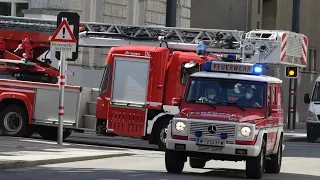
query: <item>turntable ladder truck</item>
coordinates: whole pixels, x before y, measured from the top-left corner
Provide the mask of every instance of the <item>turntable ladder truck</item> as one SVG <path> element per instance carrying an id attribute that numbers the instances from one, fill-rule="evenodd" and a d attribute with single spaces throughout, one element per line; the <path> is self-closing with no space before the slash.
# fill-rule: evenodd
<path id="1" fill-rule="evenodd" d="M 166 125 L 171 117 L 179 111 L 174 98 L 182 95 L 185 85 L 180 82 L 180 78 L 184 73 L 181 66 L 191 61 L 202 65 L 206 59 L 218 58 L 217 54 L 234 54 L 253 55 L 255 51 L 247 47 L 245 51 L 239 47 L 244 32 L 233 30 L 207 29 L 177 28 L 141 26 L 118 25 L 90 22 L 81 22 L 79 40 L 79 46 L 93 48 L 112 48 L 107 57 L 107 62 L 112 60 L 115 54 L 120 52 L 131 58 L 137 58 L 136 54 L 129 51 L 138 52 L 147 47 L 157 49 L 169 49 L 168 55 L 160 58 L 154 58 L 153 68 L 162 73 L 163 77 L 158 80 L 149 79 L 149 84 L 162 84 L 161 91 L 155 98 L 151 93 L 145 102 L 144 109 L 145 114 L 139 124 L 130 124 L 137 131 L 123 131 L 114 129 L 113 134 L 135 137 L 149 137 L 150 142 L 155 143 L 164 148 L 159 142 L 160 137 L 164 137 Z M 37 58 L 42 54 L 50 52 L 50 43 L 49 39 L 56 29 L 56 21 L 0 16 L 0 60 L 3 64 L 0 68 L 2 73 L 7 73 L 16 80 L 0 79 L 0 114 L 1 122 L 0 127 L 6 135 L 28 137 L 36 130 L 44 139 L 56 139 L 58 121 L 57 123 L 58 90 L 57 79 L 60 71 L 50 65 L 51 60 L 46 58 L 42 59 Z M 109 118 L 114 122 L 110 115 L 113 111 L 110 97 L 109 104 L 102 108 L 105 102 L 101 100 L 108 93 L 85 87 L 73 86 L 66 86 L 65 115 L 64 122 L 65 138 L 69 136 L 72 131 L 94 130 L 98 132 L 110 130 L 113 123 L 106 123 Z M 206 44 L 206 51 L 209 55 L 199 57 L 196 53 L 199 40 Z M 179 75 L 179 87 L 174 94 L 168 84 L 176 82 Z M 154 106 L 150 100 L 157 98 L 160 105 Z M 7 114 L 12 114 L 16 121 L 5 118 Z M 110 78 L 105 74 L 100 86 L 106 84 L 104 80 Z M 16 108 L 7 108 L 10 104 Z M 163 134 L 155 134 L 155 132 L 163 132 Z M 98 104 L 92 103 L 98 99 Z M 108 70 L 108 63 L 104 71 Z M 155 90 L 149 86 L 148 90 Z M 123 123 L 128 123 L 125 118 Z M 151 71 L 149 77 L 153 76 Z M 165 62 L 165 66 L 160 65 Z M 11 111 L 20 111 L 14 113 Z"/>

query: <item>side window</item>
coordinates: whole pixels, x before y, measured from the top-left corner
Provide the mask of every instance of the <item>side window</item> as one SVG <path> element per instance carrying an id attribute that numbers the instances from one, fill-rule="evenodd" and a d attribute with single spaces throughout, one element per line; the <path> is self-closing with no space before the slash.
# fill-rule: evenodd
<path id="1" fill-rule="evenodd" d="M 272 105 L 276 105 L 276 88 L 273 84 L 271 87 L 271 103 Z"/>
<path id="2" fill-rule="evenodd" d="M 275 105 L 276 101 L 276 88 L 275 86 L 271 84 L 269 87 L 268 96 L 268 104 L 271 105 Z"/>
<path id="3" fill-rule="evenodd" d="M 200 70 L 200 65 L 198 63 L 192 67 L 188 68 L 185 67 L 186 64 L 190 64 L 188 63 L 182 63 L 181 68 L 181 83 L 182 85 L 186 85 L 189 77 L 190 75 L 196 72 L 199 72 Z"/>
<path id="4" fill-rule="evenodd" d="M 277 92 L 278 95 L 277 100 L 277 105 L 280 107 L 278 108 L 282 108 L 282 97 L 283 99 L 282 92 L 282 87 L 279 85 L 277 89 L 278 89 Z"/>
<path id="5" fill-rule="evenodd" d="M 320 101 L 320 82 L 316 82 L 314 88 L 312 96 L 311 101 Z"/>
<path id="6" fill-rule="evenodd" d="M 267 90 L 267 103 L 269 107 L 271 100 L 271 87 L 269 86 Z"/>
<path id="7" fill-rule="evenodd" d="M 109 83 L 110 85 L 109 78 L 110 78 L 109 75 L 110 69 L 109 65 L 106 65 L 103 76 L 100 86 L 100 94 L 102 94 L 106 92 L 109 88 Z"/>

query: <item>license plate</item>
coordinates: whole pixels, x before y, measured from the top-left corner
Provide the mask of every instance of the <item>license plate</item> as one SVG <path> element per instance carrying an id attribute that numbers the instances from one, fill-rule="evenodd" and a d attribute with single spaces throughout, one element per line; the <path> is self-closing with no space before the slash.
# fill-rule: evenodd
<path id="1" fill-rule="evenodd" d="M 222 147 L 225 146 L 225 140 L 221 139 L 209 139 L 201 138 L 197 138 L 196 143 L 197 145 L 201 145 L 214 146 L 218 146 Z"/>

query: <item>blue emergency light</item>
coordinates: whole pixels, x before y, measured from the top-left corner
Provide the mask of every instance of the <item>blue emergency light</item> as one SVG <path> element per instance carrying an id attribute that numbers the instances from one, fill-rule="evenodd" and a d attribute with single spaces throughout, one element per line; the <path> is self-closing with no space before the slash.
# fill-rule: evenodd
<path id="1" fill-rule="evenodd" d="M 263 72 L 263 68 L 261 64 L 257 64 L 239 63 L 222 62 L 214 61 L 206 61 L 204 65 L 204 71 L 211 72 L 222 72 L 235 73 L 244 74 L 261 75 Z"/>
<path id="2" fill-rule="evenodd" d="M 232 62 L 236 60 L 237 60 L 237 55 L 235 54 L 227 54 L 226 58 L 224 59 L 228 62 Z"/>
<path id="3" fill-rule="evenodd" d="M 204 71 L 208 71 L 207 72 L 211 71 L 212 61 L 208 61 L 204 63 Z"/>
<path id="4" fill-rule="evenodd" d="M 197 54 L 200 55 L 205 55 L 206 51 L 206 46 L 201 40 L 200 42 L 197 46 Z"/>
<path id="5" fill-rule="evenodd" d="M 253 74 L 257 75 L 261 75 L 263 70 L 262 65 L 260 64 L 255 64 L 253 67 Z"/>

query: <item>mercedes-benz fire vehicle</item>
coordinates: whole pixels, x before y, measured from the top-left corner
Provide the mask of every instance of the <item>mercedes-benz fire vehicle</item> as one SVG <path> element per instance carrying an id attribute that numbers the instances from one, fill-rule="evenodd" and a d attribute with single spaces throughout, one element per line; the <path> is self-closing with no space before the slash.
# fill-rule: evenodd
<path id="1" fill-rule="evenodd" d="M 204 29 L 132 26 L 87 22 L 82 22 L 79 37 L 79 46 L 94 48 L 108 48 L 113 47 L 108 53 L 104 75 L 99 90 L 88 87 L 70 86 L 65 86 L 64 137 L 68 137 L 72 131 L 82 132 L 92 130 L 97 132 L 149 139 L 150 143 L 158 144 L 160 148 L 165 149 L 166 127 L 173 115 L 180 112 L 175 98 L 182 96 L 186 81 L 191 74 L 201 70 L 203 63 L 214 58 L 222 59 L 229 54 L 234 54 L 246 56 L 255 54 L 250 45 L 249 41 L 245 48 L 240 49 L 243 38 L 243 32 L 234 30 Z M 38 59 L 40 55 L 50 50 L 50 43 L 49 39 L 56 29 L 56 21 L 1 16 L 0 19 L 1 57 L 0 61 L 5 64 L 1 67 L 1 72 L 10 73 L 14 79 L 0 79 L 0 127 L 5 135 L 29 137 L 33 132 L 38 132 L 44 139 L 56 139 L 58 119 L 58 89 L 57 78 L 60 72 L 50 64 L 50 58 Z M 205 42 L 206 46 L 205 53 L 196 53 L 199 41 Z M 268 43 L 266 47 L 274 47 L 270 40 L 263 37 L 257 37 L 258 43 Z"/>
<path id="2" fill-rule="evenodd" d="M 246 174 L 248 178 L 259 179 L 263 177 L 264 172 L 273 173 L 279 173 L 281 168 L 283 147 L 283 139 L 284 114 L 283 105 L 283 89 L 282 80 L 270 76 L 262 75 L 266 68 L 270 64 L 285 62 L 287 64 L 291 61 L 293 65 L 303 67 L 306 63 L 306 50 L 307 38 L 303 35 L 280 31 L 256 31 L 247 33 L 246 38 L 247 42 L 258 42 L 258 37 L 266 37 L 275 47 L 266 55 L 258 54 L 243 60 L 242 62 L 207 61 L 204 65 L 204 71 L 194 73 L 189 77 L 184 95 L 176 98 L 180 111 L 169 123 L 166 142 L 165 163 L 167 171 L 173 173 L 179 173 L 183 171 L 184 165 L 189 156 L 189 163 L 192 168 L 204 168 L 208 160 L 246 161 Z M 284 43 L 285 48 L 280 47 Z M 281 52 L 284 48 L 286 52 Z"/>

